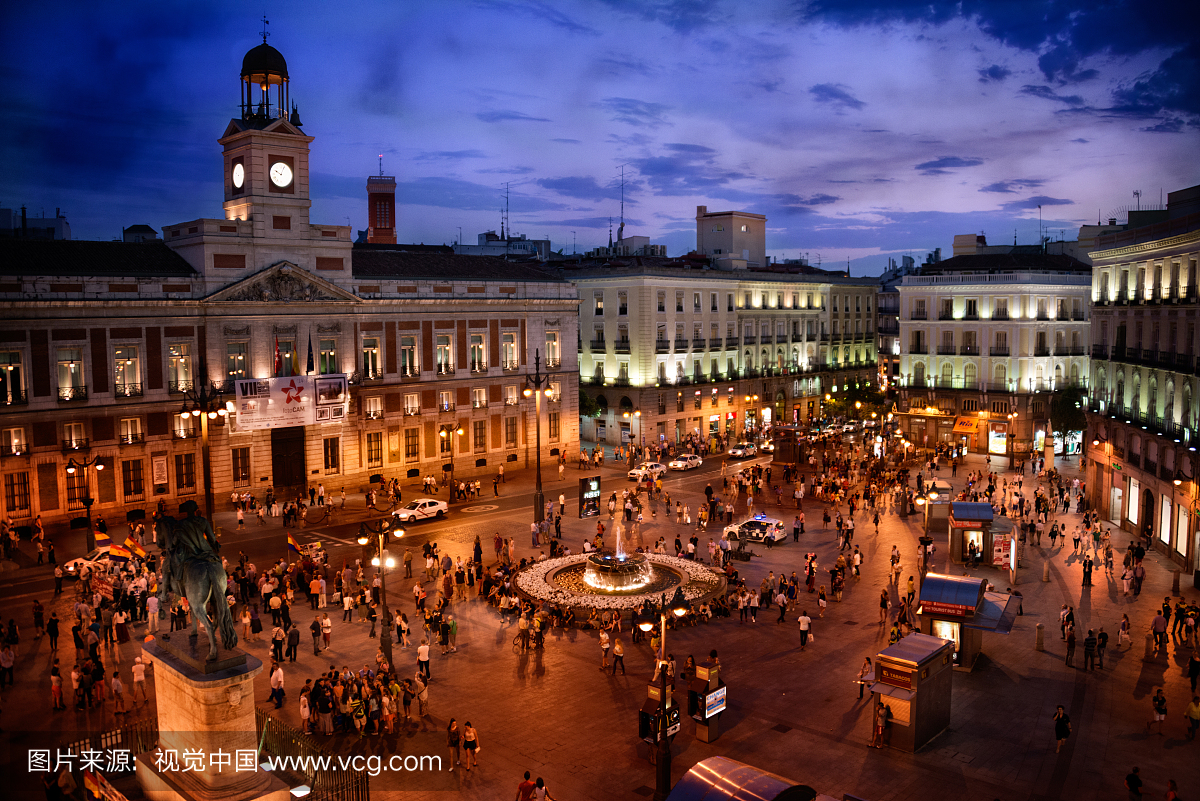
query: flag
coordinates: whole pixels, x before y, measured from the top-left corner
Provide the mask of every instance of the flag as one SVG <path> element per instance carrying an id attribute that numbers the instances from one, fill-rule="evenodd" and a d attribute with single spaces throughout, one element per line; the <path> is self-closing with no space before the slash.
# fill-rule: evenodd
<path id="1" fill-rule="evenodd" d="M 300 548 L 298 544 L 292 535 L 289 532 L 287 535 L 287 544 L 288 550 L 294 552 L 298 554 L 300 553 Z"/>
<path id="2" fill-rule="evenodd" d="M 131 536 L 126 539 L 123 546 L 130 551 L 129 552 L 136 555 L 141 558 L 147 557 L 147 553 L 139 543 Z"/>
<path id="3" fill-rule="evenodd" d="M 290 375 L 296 376 L 300 374 L 298 355 L 298 351 L 296 347 L 293 347 L 291 352 L 290 367 Z"/>
<path id="4" fill-rule="evenodd" d="M 95 543 L 97 548 L 103 548 L 110 547 L 112 543 L 111 539 L 107 533 L 96 530 L 94 534 Z"/>
<path id="5" fill-rule="evenodd" d="M 311 374 L 315 372 L 314 357 L 313 349 L 310 334 L 308 343 L 307 374 Z"/>
<path id="6" fill-rule="evenodd" d="M 108 559 L 112 562 L 125 563 L 129 561 L 130 555 L 130 551 L 120 545 L 113 545 L 108 552 Z"/>
<path id="7" fill-rule="evenodd" d="M 275 336 L 275 343 L 274 370 L 274 375 L 278 377 L 282 371 L 282 357 L 279 345 L 278 336 Z"/>

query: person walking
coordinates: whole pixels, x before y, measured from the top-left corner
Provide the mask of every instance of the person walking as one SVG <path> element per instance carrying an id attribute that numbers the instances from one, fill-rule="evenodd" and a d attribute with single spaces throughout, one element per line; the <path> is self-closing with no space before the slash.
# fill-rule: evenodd
<path id="1" fill-rule="evenodd" d="M 1167 700 L 1162 688 L 1158 688 L 1152 698 L 1152 715 L 1151 720 L 1146 723 L 1146 731 L 1149 732 L 1153 726 L 1157 725 L 1159 735 L 1163 737 L 1163 724 L 1167 715 Z"/>
<path id="2" fill-rule="evenodd" d="M 871 658 L 869 656 L 864 658 L 864 663 L 858 674 L 857 681 L 859 685 L 859 693 L 858 700 L 861 701 L 864 697 L 864 692 L 868 677 L 872 676 L 874 671 Z"/>
<path id="3" fill-rule="evenodd" d="M 286 654 L 288 661 L 295 662 L 297 658 L 298 647 L 300 640 L 300 635 L 298 627 L 293 626 L 288 630 L 287 641 Z"/>
<path id="4" fill-rule="evenodd" d="M 801 651 L 804 651 L 811 636 L 811 619 L 804 609 L 798 619 L 800 627 Z"/>
<path id="5" fill-rule="evenodd" d="M 613 651 L 612 674 L 614 677 L 619 663 L 623 676 L 626 672 L 624 662 L 624 648 L 620 637 L 614 638 Z"/>
<path id="6" fill-rule="evenodd" d="M 1073 667 L 1073 661 L 1076 645 L 1076 639 L 1074 625 L 1068 625 L 1066 635 L 1067 648 L 1066 652 L 1065 663 L 1068 667 Z"/>
<path id="7" fill-rule="evenodd" d="M 1071 734 L 1071 726 L 1069 717 L 1061 704 L 1056 707 L 1056 712 L 1053 718 L 1054 723 L 1056 742 L 1056 754 L 1060 751 L 1063 744 Z"/>
<path id="8" fill-rule="evenodd" d="M 1094 633 L 1090 628 L 1084 640 L 1084 671 L 1094 671 L 1097 642 L 1097 638 Z"/>
<path id="9" fill-rule="evenodd" d="M 466 762 L 466 769 L 469 773 L 473 765 L 478 766 L 477 754 L 479 750 L 479 745 L 478 734 L 470 721 L 466 721 L 464 725 L 463 734 L 463 748 L 465 752 Z"/>
<path id="10" fill-rule="evenodd" d="M 321 625 L 320 616 L 316 615 L 309 627 L 313 643 L 314 655 L 319 655 L 320 651 L 321 633 Z"/>
<path id="11" fill-rule="evenodd" d="M 610 647 L 610 637 L 606 629 L 599 630 L 599 642 L 602 652 L 602 661 L 600 667 L 602 672 L 608 669 L 609 665 L 608 660 L 608 655 Z"/>
<path id="12" fill-rule="evenodd" d="M 1187 740 L 1194 740 L 1196 735 L 1197 729 L 1200 729 L 1200 695 L 1194 695 L 1184 714 L 1184 718 L 1188 725 Z"/>
<path id="13" fill-rule="evenodd" d="M 1129 793 L 1130 801 L 1137 801 L 1143 797 L 1141 790 L 1143 783 L 1140 777 L 1140 769 L 1135 765 L 1125 779 L 1125 786 Z"/>
<path id="14" fill-rule="evenodd" d="M 417 649 L 418 676 L 424 675 L 426 682 L 431 679 L 429 664 L 429 654 L 430 648 L 427 638 L 422 638 L 421 642 Z"/>
<path id="15" fill-rule="evenodd" d="M 284 674 L 281 666 L 278 661 L 273 661 L 272 664 L 270 677 L 271 697 L 275 704 L 274 709 L 282 708 L 285 695 L 284 686 Z"/>

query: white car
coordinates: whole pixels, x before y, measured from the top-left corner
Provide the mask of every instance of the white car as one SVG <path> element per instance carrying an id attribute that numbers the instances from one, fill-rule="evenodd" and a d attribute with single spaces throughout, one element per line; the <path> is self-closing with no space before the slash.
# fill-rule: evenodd
<path id="1" fill-rule="evenodd" d="M 774 543 L 782 543 L 788 540 L 781 520 L 767 517 L 762 514 L 758 514 L 751 518 L 739 524 L 732 524 L 723 529 L 726 536 L 731 542 L 736 542 L 744 538 L 748 542 L 765 542 L 769 539 Z"/>
<path id="2" fill-rule="evenodd" d="M 766 453 L 773 453 L 775 450 L 775 446 L 772 440 L 767 440 L 760 446 L 759 450 Z"/>
<path id="3" fill-rule="evenodd" d="M 653 462 L 647 462 L 628 471 L 628 476 L 629 480 L 642 481 L 646 480 L 647 476 L 657 479 L 667 471 L 667 467 L 661 463 Z"/>
<path id="4" fill-rule="evenodd" d="M 756 446 L 751 443 L 742 443 L 730 448 L 727 452 L 730 457 L 739 458 L 746 458 L 753 457 L 757 452 Z"/>
<path id="5" fill-rule="evenodd" d="M 687 470 L 697 468 L 702 465 L 702 459 L 698 456 L 694 454 L 685 454 L 668 463 L 669 470 Z"/>
<path id="6" fill-rule="evenodd" d="M 442 519 L 449 509 L 446 502 L 430 498 L 417 498 L 391 514 L 401 523 L 407 523 L 430 518 Z"/>
<path id="7" fill-rule="evenodd" d="M 103 572 L 107 569 L 109 548 L 104 547 L 93 550 L 86 555 L 66 562 L 63 567 L 65 577 L 78 579 L 84 566 L 90 567 L 93 573 Z"/>

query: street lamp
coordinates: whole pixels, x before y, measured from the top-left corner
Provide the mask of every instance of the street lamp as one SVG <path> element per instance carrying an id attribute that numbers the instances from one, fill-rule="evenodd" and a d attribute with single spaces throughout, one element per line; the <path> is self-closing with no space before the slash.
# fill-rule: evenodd
<path id="1" fill-rule="evenodd" d="M 667 715 L 667 672 L 665 638 L 667 626 L 667 615 L 668 611 L 680 618 L 688 612 L 689 604 L 683 596 L 681 587 L 677 586 L 669 606 L 664 592 L 657 613 L 645 606 L 637 616 L 637 627 L 644 632 L 649 632 L 658 622 L 661 626 L 659 665 L 658 669 L 660 681 L 659 712 L 656 727 L 657 742 L 656 783 L 652 801 L 665 801 L 671 790 L 671 754 L 668 736 L 669 725 Z"/>
<path id="2" fill-rule="evenodd" d="M 626 411 L 622 413 L 622 417 L 626 419 L 630 419 L 638 421 L 638 426 L 641 445 L 644 449 L 644 432 L 640 425 L 640 421 L 641 413 L 640 409 L 634 409 L 632 412 Z M 637 440 L 637 438 L 633 436 L 631 431 L 631 439 Z"/>
<path id="3" fill-rule="evenodd" d="M 200 379 L 193 384 L 193 388 L 182 391 L 185 399 L 180 415 L 181 417 L 189 415 L 200 418 L 202 461 L 202 468 L 204 483 L 204 513 L 207 520 L 212 521 L 214 512 L 214 500 L 209 435 L 209 422 L 219 417 L 224 418 L 228 416 L 229 409 L 223 399 L 223 393 L 217 389 L 208 381 L 202 368 Z"/>
<path id="4" fill-rule="evenodd" d="M 84 480 L 83 484 L 84 496 L 81 501 L 84 506 L 87 520 L 87 549 L 89 553 L 96 548 L 95 539 L 90 510 L 94 500 L 90 495 L 90 484 L 87 479 L 87 468 L 94 465 L 97 471 L 103 471 L 105 466 L 100 457 L 89 459 L 84 458 L 81 462 L 71 457 L 66 467 L 66 473 L 73 476 L 77 470 L 82 470 Z"/>
<path id="5" fill-rule="evenodd" d="M 380 617 L 383 622 L 380 635 L 380 648 L 390 669 L 395 670 L 395 665 L 392 659 L 392 638 L 391 634 L 392 622 L 387 604 L 386 587 L 386 570 L 395 566 L 395 560 L 384 547 L 384 542 L 391 525 L 389 519 L 382 519 L 376 525 L 363 521 L 360 525 L 360 531 L 356 542 L 361 546 L 367 546 L 374 539 L 377 544 L 377 554 L 370 563 L 378 568 L 380 573 Z M 397 538 L 405 536 L 404 528 L 397 528 L 394 533 Z"/>
<path id="6" fill-rule="evenodd" d="M 536 433 L 535 478 L 535 491 L 533 500 L 534 508 L 534 522 L 541 523 L 545 518 L 545 502 L 542 488 L 541 465 L 541 421 L 540 414 L 542 391 L 548 398 L 552 393 L 548 385 L 551 378 L 550 374 L 542 375 L 540 371 L 540 353 L 535 348 L 535 373 L 531 375 L 525 374 L 525 388 L 522 392 L 526 398 L 533 396 L 535 400 L 535 429 Z"/>
<path id="7" fill-rule="evenodd" d="M 454 478 L 454 439 L 450 434 L 456 434 L 460 436 L 464 434 L 464 429 L 460 426 L 456 424 L 442 424 L 439 431 L 439 436 L 445 440 L 449 446 L 448 451 L 449 453 L 450 479 L 451 484 L 449 497 L 452 502 L 454 500 L 457 484 Z"/>

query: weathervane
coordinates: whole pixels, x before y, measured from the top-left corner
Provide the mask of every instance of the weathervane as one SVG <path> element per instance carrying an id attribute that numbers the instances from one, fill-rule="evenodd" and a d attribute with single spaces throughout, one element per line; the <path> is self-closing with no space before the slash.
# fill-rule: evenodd
<path id="1" fill-rule="evenodd" d="M 270 34 L 267 30 L 267 26 L 269 25 L 269 20 L 264 15 L 262 18 L 262 22 L 264 27 L 262 33 L 263 40 L 263 44 L 267 44 L 267 39 Z"/>

